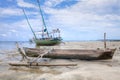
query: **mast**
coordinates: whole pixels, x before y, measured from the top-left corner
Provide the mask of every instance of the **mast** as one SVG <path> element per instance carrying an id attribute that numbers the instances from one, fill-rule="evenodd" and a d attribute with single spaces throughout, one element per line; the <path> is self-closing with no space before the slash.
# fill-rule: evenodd
<path id="1" fill-rule="evenodd" d="M 22 9 L 26 19 L 29 26 L 35 38 L 36 40 L 37 38 L 29 22 L 27 15 L 25 13 L 24 9 Z"/>
<path id="2" fill-rule="evenodd" d="M 45 30 L 47 33 L 48 39 L 49 37 L 49 35 L 45 22 L 42 11 L 41 9 L 39 0 L 37 0 L 40 12 L 42 19 L 43 24 L 45 28 Z"/>

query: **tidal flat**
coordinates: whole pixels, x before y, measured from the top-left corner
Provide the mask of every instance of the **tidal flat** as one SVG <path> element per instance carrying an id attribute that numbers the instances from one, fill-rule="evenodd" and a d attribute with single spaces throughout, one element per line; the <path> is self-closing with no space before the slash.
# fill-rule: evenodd
<path id="1" fill-rule="evenodd" d="M 89 61 L 74 59 L 49 59 L 48 62 L 51 63 L 77 63 L 77 66 L 54 66 L 48 67 L 44 66 L 38 67 L 30 67 L 20 66 L 16 67 L 11 66 L 8 64 L 9 62 L 18 61 L 18 63 L 21 59 L 21 55 L 18 53 L 17 49 L 13 49 L 9 50 L 8 49 L 0 50 L 0 80 L 119 80 L 120 78 L 120 42 L 116 42 L 114 41 L 110 42 L 110 41 L 108 42 L 107 43 L 107 48 L 116 48 L 115 55 L 114 53 L 113 59 L 109 60 L 99 60 Z M 96 48 L 104 49 L 104 43 L 100 41 L 88 41 L 90 42 L 84 41 L 86 42 L 65 42 L 65 43 L 58 46 L 50 47 L 53 48 L 59 48 L 64 49 L 68 48 L 73 49 L 98 49 Z"/>

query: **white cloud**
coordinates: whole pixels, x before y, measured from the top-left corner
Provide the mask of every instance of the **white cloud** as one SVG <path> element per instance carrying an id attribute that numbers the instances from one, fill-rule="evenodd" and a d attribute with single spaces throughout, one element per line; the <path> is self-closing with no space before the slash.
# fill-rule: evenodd
<path id="1" fill-rule="evenodd" d="M 91 6 L 89 5 L 96 7 L 105 7 L 109 6 L 110 7 L 116 4 L 118 4 L 120 3 L 120 1 L 118 0 L 86 0 L 87 4 L 86 2 L 86 5 Z M 115 5 L 117 6 L 119 5 Z"/>
<path id="2" fill-rule="evenodd" d="M 64 1 L 66 0 L 48 0 L 45 2 L 45 6 L 49 7 L 53 7 L 59 4 Z"/>
<path id="3" fill-rule="evenodd" d="M 1 26 L 0 27 L 0 34 L 1 32 L 0 36 L 2 36 L 0 38 L 4 38 L 3 37 L 7 39 L 5 40 L 9 39 L 14 40 L 12 39 L 17 40 L 22 40 L 22 38 L 25 38 L 23 40 L 30 40 L 28 39 L 33 38 L 33 36 L 32 31 L 31 31 L 29 26 L 26 20 L 27 19 L 25 19 L 15 22 L 12 23 L 0 22 Z M 39 18 L 38 16 L 37 18 L 33 19 L 29 19 L 29 21 L 34 31 L 40 31 L 42 28 L 42 23 L 40 19 Z"/>
<path id="4" fill-rule="evenodd" d="M 8 35 L 6 34 L 0 34 L 0 36 L 5 37 Z"/>
<path id="5" fill-rule="evenodd" d="M 81 25 L 85 25 L 91 27 L 90 25 L 92 25 L 93 22 L 98 23 L 102 25 L 101 23 L 103 23 L 103 27 L 104 26 L 109 24 L 110 25 L 111 20 L 120 20 L 120 16 L 116 15 L 110 15 L 112 14 L 108 15 L 103 15 L 88 13 L 83 13 L 79 11 L 74 11 L 74 9 L 70 10 L 72 9 L 69 10 L 69 9 L 58 10 L 49 8 L 46 10 L 44 11 L 48 13 L 48 14 L 52 14 L 51 15 L 50 19 L 52 23 L 53 22 L 60 24 L 63 24 L 67 26 L 73 26 L 73 25 L 77 27 L 79 27 Z M 88 23 L 90 24 L 86 24 L 87 23 Z"/>
<path id="6" fill-rule="evenodd" d="M 78 3 L 66 8 L 56 9 L 52 7 L 54 7 L 60 3 L 65 0 L 46 0 L 46 1 L 42 7 L 42 10 L 46 11 L 44 12 L 50 15 L 49 16 L 45 21 L 47 25 L 48 28 L 60 28 L 63 36 L 65 39 L 76 39 L 76 35 L 80 34 L 77 37 L 77 39 L 93 39 L 91 38 L 97 39 L 102 37 L 104 32 L 106 32 L 111 35 L 109 36 L 111 37 L 116 36 L 118 37 L 120 33 L 119 34 L 120 28 L 118 27 L 120 24 L 120 23 L 118 23 L 120 20 L 119 11 L 118 9 L 114 10 L 113 7 L 119 8 L 120 2 L 119 0 L 78 0 Z M 16 37 L 21 38 L 24 34 L 24 38 L 28 39 L 32 37 L 33 35 L 25 19 L 20 21 L 12 23 L 6 23 L 9 25 L 3 25 L 2 28 L 8 27 L 8 33 L 9 37 L 10 35 L 12 36 L 15 31 L 16 33 Z M 30 17 L 33 15 L 37 15 L 33 18 L 30 18 L 29 20 L 34 31 L 38 31 L 41 30 L 42 25 L 42 21 L 40 16 L 39 14 L 39 10 L 38 12 L 30 11 L 25 11 L 29 18 Z M 8 16 L 13 15 L 17 15 L 15 16 L 22 15 L 23 15 L 23 13 L 21 9 L 17 8 L 8 8 L 4 9 L 0 8 L 1 14 L 0 12 L 0 17 L 4 15 Z M 35 8 L 36 6 L 23 0 L 17 0 L 17 4 L 21 7 L 30 8 Z M 1 35 L 4 36 L 6 35 Z M 6 24 L 5 22 L 4 24 Z"/>
<path id="7" fill-rule="evenodd" d="M 7 0 L 8 2 L 12 2 L 14 0 Z"/>
<path id="8" fill-rule="evenodd" d="M 0 8 L 0 12 L 1 10 L 0 15 L 1 18 L 15 16 L 23 16 L 24 18 L 24 15 L 22 9 L 18 8 Z M 39 12 L 38 10 L 38 12 L 34 11 L 33 13 L 33 11 L 29 11 L 25 10 L 25 12 L 28 17 L 33 15 L 38 16 L 36 15 L 40 15 Z"/>
<path id="9" fill-rule="evenodd" d="M 26 2 L 23 0 L 17 0 L 17 2 L 18 6 L 22 7 L 31 8 L 36 8 L 36 6 L 34 4 Z"/>
<path id="10" fill-rule="evenodd" d="M 93 13 L 97 14 L 95 13 L 99 14 L 97 13 L 102 14 L 108 13 L 107 14 L 113 13 L 120 12 L 120 0 L 81 0 L 81 1 L 76 4 L 77 5 L 72 6 L 72 8 L 76 9 L 74 10 L 78 10 L 82 12 L 83 12 L 87 13 L 85 12 L 89 13 Z M 116 11 L 112 11 L 115 9 L 116 9 Z"/>
<path id="11" fill-rule="evenodd" d="M 13 29 L 10 29 L 12 30 L 8 30 L 13 33 L 17 33 L 17 30 Z"/>
<path id="12" fill-rule="evenodd" d="M 96 35 L 99 34 L 97 35 L 104 34 L 102 33 L 106 32 L 110 34 L 112 34 L 111 38 L 114 34 L 117 35 L 115 34 L 119 32 L 115 32 L 119 30 L 120 30 L 118 22 L 115 21 L 120 21 L 119 10 L 118 10 L 120 6 L 118 5 L 120 5 L 120 1 L 118 0 L 82 0 L 80 1 L 76 4 L 70 7 L 65 8 L 61 9 L 57 9 L 50 7 L 52 6 L 46 6 L 48 7 L 43 9 L 45 9 L 44 11 L 49 14 L 51 15 L 49 19 L 50 25 L 51 23 L 53 27 L 60 26 L 62 25 L 61 29 L 64 30 L 63 33 L 63 34 L 67 33 L 68 34 L 72 34 L 71 33 L 70 29 L 71 30 L 75 31 L 75 34 L 73 31 L 72 35 L 73 33 L 74 35 L 79 32 L 79 33 L 83 32 L 87 32 L 86 33 L 82 33 L 82 35 L 84 35 L 88 33 L 94 33 L 98 33 L 93 35 L 94 36 L 99 37 Z M 89 36 L 92 34 L 90 34 L 88 34 L 90 35 L 86 35 Z M 115 8 L 116 10 L 114 10 L 114 6 Z M 46 7 L 45 5 L 44 7 Z M 116 11 L 116 13 L 114 12 Z"/>
<path id="13" fill-rule="evenodd" d="M 9 16 L 14 16 L 12 15 L 17 16 L 22 15 L 22 10 L 18 8 L 0 8 L 0 12 L 1 10 L 0 15 L 2 17 L 4 17 L 4 15 Z"/>
<path id="14" fill-rule="evenodd" d="M 92 5 L 103 6 L 104 4 L 110 4 L 119 0 L 83 0 L 81 1 L 88 3 L 86 4 Z M 108 3 L 108 2 L 109 2 L 110 3 Z"/>

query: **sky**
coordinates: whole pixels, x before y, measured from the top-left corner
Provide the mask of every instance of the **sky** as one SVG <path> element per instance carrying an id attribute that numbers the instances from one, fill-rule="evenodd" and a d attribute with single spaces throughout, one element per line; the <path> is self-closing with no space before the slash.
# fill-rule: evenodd
<path id="1" fill-rule="evenodd" d="M 41 8 L 42 8 L 43 16 L 49 32 L 53 29 L 55 29 L 59 28 L 61 31 L 61 36 L 63 39 L 64 40 L 96 40 L 103 39 L 103 34 L 106 33 L 107 33 L 107 39 L 120 39 L 120 0 L 40 0 Z M 24 9 L 27 16 L 32 27 L 34 31 L 35 32 L 39 31 L 42 29 L 43 25 L 40 13 L 39 14 L 39 9 L 38 5 L 37 0 L 0 0 L 0 41 L 27 41 L 32 38 L 33 38 L 33 35 L 28 25 L 25 17 L 23 13 L 22 9 Z"/>

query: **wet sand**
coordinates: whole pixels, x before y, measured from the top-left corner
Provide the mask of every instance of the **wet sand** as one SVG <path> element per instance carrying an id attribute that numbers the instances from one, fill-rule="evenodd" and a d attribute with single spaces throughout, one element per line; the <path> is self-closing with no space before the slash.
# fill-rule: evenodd
<path id="1" fill-rule="evenodd" d="M 22 58 L 21 57 L 16 50 L 1 50 L 0 53 L 0 80 L 119 80 L 120 78 L 120 46 L 120 42 L 107 42 L 107 47 L 112 48 L 117 48 L 117 49 L 114 55 L 112 60 L 104 60 L 88 61 L 73 59 L 69 60 L 63 59 L 50 59 L 46 62 L 53 63 L 76 63 L 79 65 L 75 66 L 62 66 L 40 67 L 12 67 L 7 64 L 10 62 L 14 61 L 18 61 Z M 64 44 L 59 45 L 61 46 L 54 46 L 54 48 L 62 48 L 81 49 L 95 49 L 99 48 L 103 49 L 104 47 L 103 42 L 67 42 Z"/>

